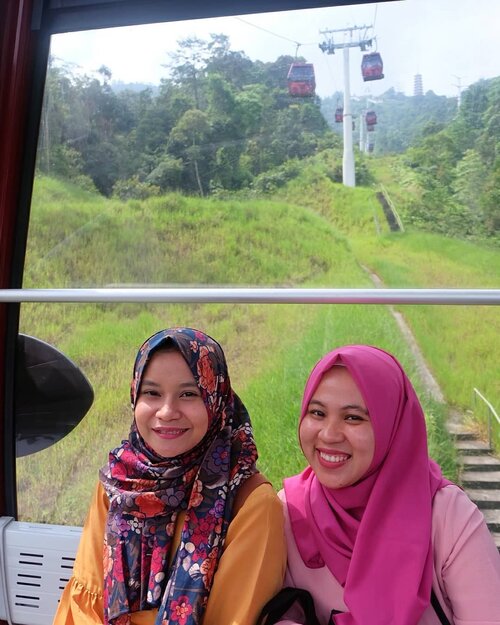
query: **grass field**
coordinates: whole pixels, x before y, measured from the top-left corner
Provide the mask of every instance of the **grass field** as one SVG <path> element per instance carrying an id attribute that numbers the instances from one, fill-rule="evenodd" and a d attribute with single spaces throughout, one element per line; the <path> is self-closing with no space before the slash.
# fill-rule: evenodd
<path id="1" fill-rule="evenodd" d="M 498 266 L 498 254 L 480 247 L 415 233 L 402 236 L 388 234 L 371 189 L 348 189 L 333 183 L 314 166 L 272 198 L 241 200 L 204 200 L 173 195 L 126 203 L 100 198 L 49 178 L 38 179 L 35 189 L 24 287 L 104 286 L 117 284 L 372 287 L 363 265 L 376 272 L 388 286 L 493 286 L 491 267 Z M 218 339 L 226 351 L 233 385 L 251 413 L 260 454 L 260 465 L 278 489 L 283 478 L 304 466 L 296 438 L 298 408 L 307 374 L 319 357 L 337 345 L 364 341 L 392 351 L 405 365 L 424 404 L 428 420 L 431 454 L 442 464 L 449 477 L 455 477 L 454 453 L 444 430 L 445 408 L 432 402 L 418 377 L 411 353 L 386 306 L 302 305 L 29 304 L 22 307 L 21 330 L 55 345 L 79 365 L 94 386 L 95 402 L 87 417 L 69 436 L 49 449 L 18 461 L 18 501 L 22 519 L 81 525 L 99 469 L 106 461 L 108 451 L 127 436 L 132 416 L 128 402 L 128 385 L 137 346 L 156 330 L 173 325 L 197 326 Z M 498 345 L 498 313 L 489 308 L 427 307 L 401 307 L 415 334 L 424 354 L 451 404 L 467 408 L 467 385 L 472 383 L 498 399 L 498 382 L 494 378 L 494 345 Z"/>

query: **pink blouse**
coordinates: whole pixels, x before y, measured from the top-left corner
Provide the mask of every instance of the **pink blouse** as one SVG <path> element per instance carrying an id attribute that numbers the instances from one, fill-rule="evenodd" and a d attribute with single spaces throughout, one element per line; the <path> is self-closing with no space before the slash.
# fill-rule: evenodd
<path id="1" fill-rule="evenodd" d="M 489 532 L 482 513 L 459 487 L 450 485 L 439 490 L 433 499 L 432 538 L 434 555 L 433 588 L 441 605 L 452 625 L 500 625 L 500 557 Z M 343 600 L 343 589 L 326 566 L 318 569 L 306 568 L 297 548 L 288 516 L 285 494 L 283 490 L 278 495 L 285 504 L 285 530 L 288 552 L 288 561 L 285 585 L 309 590 L 314 599 L 317 614 L 321 625 L 327 625 L 332 610 L 348 611 Z M 416 625 L 440 625 L 439 619 L 430 605 Z M 303 621 L 299 610 L 291 609 L 279 625 L 300 625 Z"/>

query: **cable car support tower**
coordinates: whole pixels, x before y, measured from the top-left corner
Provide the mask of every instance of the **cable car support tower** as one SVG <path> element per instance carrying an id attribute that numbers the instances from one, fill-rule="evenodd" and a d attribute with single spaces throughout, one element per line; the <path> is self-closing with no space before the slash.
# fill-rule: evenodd
<path id="1" fill-rule="evenodd" d="M 324 30 L 320 30 L 319 33 L 325 36 L 325 41 L 319 44 L 320 49 L 325 53 L 330 54 L 334 54 L 336 49 L 343 49 L 344 92 L 343 129 L 343 185 L 351 187 L 355 187 L 355 171 L 353 145 L 353 119 L 350 100 L 350 79 L 349 56 L 349 48 L 358 47 L 363 51 L 371 47 L 373 43 L 373 38 L 366 38 L 366 33 L 374 27 L 364 25 L 362 26 L 354 26 L 340 29 Z M 335 43 L 333 37 L 335 33 L 344 33 L 344 38 L 349 40 L 341 43 Z M 357 41 L 353 41 L 353 35 L 356 31 L 363 31 L 363 35 L 358 32 L 359 37 Z"/>

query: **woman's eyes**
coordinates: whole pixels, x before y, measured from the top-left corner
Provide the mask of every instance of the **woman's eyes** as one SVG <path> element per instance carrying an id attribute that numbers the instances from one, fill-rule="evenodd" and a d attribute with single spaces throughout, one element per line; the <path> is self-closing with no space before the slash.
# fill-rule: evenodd
<path id="1" fill-rule="evenodd" d="M 348 414 L 350 415 L 346 415 L 345 420 L 350 421 L 364 421 L 365 419 L 363 416 L 355 414 Z"/>
<path id="2" fill-rule="evenodd" d="M 318 409 L 310 409 L 307 413 L 316 417 L 320 417 L 321 418 L 325 416 L 325 413 L 322 411 Z"/>
<path id="3" fill-rule="evenodd" d="M 141 391 L 140 390 L 140 395 L 152 397 L 161 397 L 161 392 L 157 390 L 146 389 Z M 201 394 L 197 391 L 183 391 L 179 393 L 179 397 L 185 397 L 189 398 L 194 397 L 201 397 Z"/>
<path id="4" fill-rule="evenodd" d="M 361 422 L 367 420 L 362 415 L 354 414 L 348 414 L 343 417 L 345 421 L 354 422 Z M 326 413 L 319 409 L 309 409 L 307 414 L 311 415 L 317 418 L 322 418 L 326 417 Z"/>
<path id="5" fill-rule="evenodd" d="M 154 390 L 142 390 L 140 393 L 140 395 L 153 396 L 159 396 L 159 392 Z"/>

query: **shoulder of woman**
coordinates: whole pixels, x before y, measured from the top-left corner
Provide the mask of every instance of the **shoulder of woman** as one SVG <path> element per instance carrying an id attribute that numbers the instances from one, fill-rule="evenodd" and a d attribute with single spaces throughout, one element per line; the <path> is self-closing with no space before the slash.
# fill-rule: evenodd
<path id="1" fill-rule="evenodd" d="M 444 487 L 437 491 L 433 499 L 432 518 L 432 526 L 433 542 L 436 548 L 451 549 L 453 545 L 457 546 L 478 530 L 486 529 L 484 516 L 476 505 L 460 487 L 452 484 Z"/>
<path id="2" fill-rule="evenodd" d="M 266 479 L 264 475 L 260 473 L 256 473 L 245 481 L 239 488 L 237 492 L 233 509 L 233 518 L 242 510 L 249 511 L 252 509 L 260 509 L 264 507 L 270 509 L 277 509 L 281 515 L 281 504 L 271 483 Z"/>
<path id="3" fill-rule="evenodd" d="M 466 514 L 471 514 L 478 509 L 476 505 L 458 485 L 450 484 L 437 491 L 433 499 L 433 503 L 432 507 L 433 513 L 433 518 L 447 516 L 455 516 L 459 513 Z"/>
<path id="4" fill-rule="evenodd" d="M 93 501 L 100 502 L 109 507 L 109 499 L 104 487 L 104 486 L 101 481 L 98 481 L 94 491 L 94 497 Z"/>

